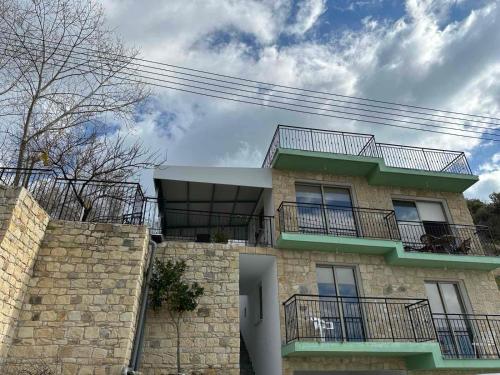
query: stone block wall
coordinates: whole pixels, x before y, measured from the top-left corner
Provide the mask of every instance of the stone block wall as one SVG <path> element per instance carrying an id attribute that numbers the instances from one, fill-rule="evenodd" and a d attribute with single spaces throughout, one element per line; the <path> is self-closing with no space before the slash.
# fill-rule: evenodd
<path id="1" fill-rule="evenodd" d="M 147 229 L 138 226 L 57 221 L 51 221 L 48 225 L 34 268 L 34 273 L 25 296 L 13 344 L 10 349 L 7 362 L 9 366 L 17 366 L 27 362 L 42 359 L 49 364 L 57 363 L 62 374 L 81 375 L 120 374 L 123 366 L 128 365 L 134 334 L 148 241 Z"/>
<path id="2" fill-rule="evenodd" d="M 23 188 L 7 188 L 0 185 L 0 367 L 7 355 L 13 336 L 17 320 L 20 314 L 23 301 L 32 273 L 34 264 L 49 218 L 45 212 Z"/>
<path id="3" fill-rule="evenodd" d="M 294 294 L 317 294 L 316 266 L 329 265 L 343 265 L 357 267 L 359 277 L 358 282 L 362 295 L 377 297 L 410 298 L 426 298 L 425 285 L 425 280 L 435 280 L 456 281 L 460 283 L 466 293 L 466 298 L 470 301 L 473 313 L 480 314 L 497 314 L 500 310 L 500 295 L 495 280 L 494 273 L 490 272 L 469 270 L 456 270 L 440 268 L 424 268 L 391 266 L 386 264 L 383 256 L 326 252 L 283 250 L 276 250 L 279 292 L 280 303 L 284 301 Z M 366 359 L 353 357 L 352 359 L 327 358 L 319 359 L 300 359 L 284 358 L 283 364 L 284 374 L 291 375 L 294 370 L 325 370 L 329 368 L 368 370 L 377 369 L 397 369 L 404 368 L 404 362 L 399 359 Z M 281 308 L 281 334 L 283 342 L 285 337 L 284 312 Z M 350 361 L 357 365 L 353 367 L 346 367 Z"/>
<path id="4" fill-rule="evenodd" d="M 186 280 L 199 282 L 205 291 L 197 310 L 187 316 L 181 328 L 181 360 L 186 374 L 202 374 L 239 375 L 239 254 L 240 246 L 206 243 L 182 242 L 164 242 L 157 247 L 157 258 L 165 260 L 186 260 L 187 266 Z M 176 340 L 175 329 L 163 308 L 157 311 L 148 310 L 146 321 L 146 332 L 141 370 L 144 375 L 161 375 L 176 373 Z"/>
<path id="5" fill-rule="evenodd" d="M 340 176 L 328 174 L 299 171 L 286 171 L 273 169 L 273 199 L 275 211 L 275 217 L 278 217 L 277 210 L 282 201 L 296 202 L 295 183 L 298 182 L 307 183 L 326 184 L 349 187 L 351 191 L 353 201 L 353 205 L 364 208 L 382 209 L 393 210 L 392 199 L 395 197 L 423 198 L 438 199 L 445 202 L 451 216 L 452 222 L 456 224 L 473 224 L 472 218 L 468 209 L 465 199 L 461 193 L 443 192 L 439 192 L 427 190 L 384 186 L 377 186 L 369 185 L 365 177 Z M 279 231 L 279 223 L 277 222 L 276 227 Z"/>

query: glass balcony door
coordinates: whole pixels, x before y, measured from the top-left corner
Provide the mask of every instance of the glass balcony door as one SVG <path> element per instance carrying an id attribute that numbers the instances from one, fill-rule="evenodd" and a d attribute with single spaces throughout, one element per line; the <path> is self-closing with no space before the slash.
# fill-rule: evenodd
<path id="1" fill-rule="evenodd" d="M 425 287 L 432 311 L 439 342 L 444 356 L 450 358 L 475 358 L 477 353 L 475 353 L 473 333 L 471 329 L 471 325 L 468 320 L 461 295 L 457 284 L 449 282 L 426 282 Z"/>
<path id="2" fill-rule="evenodd" d="M 320 323 L 324 330 L 321 335 L 325 341 L 364 341 L 365 337 L 361 305 L 359 301 L 358 289 L 354 270 L 352 267 L 334 266 L 317 267 L 317 276 L 318 290 L 320 297 Z"/>
<path id="3" fill-rule="evenodd" d="M 358 232 L 349 189 L 344 188 L 328 187 L 320 185 L 296 184 L 297 219 L 298 225 L 300 231 L 308 233 L 318 233 L 341 236 L 357 236 Z"/>

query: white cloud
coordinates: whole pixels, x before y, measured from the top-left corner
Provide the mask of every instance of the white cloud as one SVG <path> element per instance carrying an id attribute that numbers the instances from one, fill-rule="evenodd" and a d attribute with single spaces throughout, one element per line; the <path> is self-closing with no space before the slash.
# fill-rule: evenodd
<path id="1" fill-rule="evenodd" d="M 293 34 L 303 34 L 310 30 L 316 23 L 318 19 L 326 10 L 326 0 L 306 0 L 299 3 L 295 23 L 289 26 L 288 31 Z"/>
<path id="2" fill-rule="evenodd" d="M 464 19 L 450 23 L 448 19 L 453 1 L 407 0 L 405 17 L 394 21 L 377 22 L 367 19 L 360 30 L 345 32 L 331 40 L 300 38 L 290 44 L 279 45 L 280 36 L 294 30 L 304 33 L 322 22 L 326 1 L 302 0 L 291 25 L 292 0 L 268 1 L 241 0 L 188 2 L 179 0 L 159 1 L 105 0 L 105 6 L 111 23 L 126 40 L 142 48 L 145 57 L 169 63 L 238 76 L 319 90 L 441 108 L 453 111 L 479 113 L 500 117 L 500 23 L 500 7 L 495 0 L 478 2 L 477 8 Z M 137 135 L 152 147 L 168 149 L 169 163 L 209 165 L 231 163 L 259 166 L 268 146 L 277 123 L 333 128 L 343 130 L 375 133 L 379 141 L 461 150 L 474 154 L 480 142 L 474 140 L 311 116 L 206 98 L 165 90 L 157 94 L 156 109 L 147 118 L 149 126 Z M 492 189 L 498 178 L 497 172 L 483 170 L 482 180 L 475 191 Z M 233 37 L 215 48 L 209 43 L 221 32 L 230 32 Z M 176 119 L 161 126 L 161 112 L 171 112 Z M 254 39 L 253 44 L 248 44 L 238 37 L 239 33 Z"/>
<path id="3" fill-rule="evenodd" d="M 492 155 L 491 159 L 483 164 L 479 166 L 479 181 L 469 189 L 466 191 L 466 196 L 470 198 L 477 198 L 485 201 L 489 201 L 489 195 L 493 192 L 500 192 L 500 152 Z"/>

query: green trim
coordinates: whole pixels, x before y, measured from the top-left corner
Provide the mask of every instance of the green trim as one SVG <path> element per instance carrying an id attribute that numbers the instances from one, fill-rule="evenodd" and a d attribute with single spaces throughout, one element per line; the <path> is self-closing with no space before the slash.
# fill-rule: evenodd
<path id="1" fill-rule="evenodd" d="M 435 342 L 425 342 L 421 343 L 407 342 L 325 342 L 303 341 L 296 341 L 282 347 L 282 356 L 312 356 L 316 355 L 329 356 L 340 356 L 348 354 L 355 355 L 388 356 L 413 356 L 421 354 L 430 353 L 437 349 L 439 352 L 439 344 Z"/>
<path id="2" fill-rule="evenodd" d="M 490 271 L 500 267 L 500 257 L 464 255 L 438 254 L 405 251 L 401 241 L 352 237 L 347 237 L 323 235 L 295 233 L 281 233 L 277 240 L 277 248 L 296 250 L 322 251 L 375 255 L 384 255 L 386 262 L 391 265 L 430 268 L 468 269 Z"/>
<path id="3" fill-rule="evenodd" d="M 441 369 L 500 369 L 500 359 L 452 359 L 454 360 L 443 359 L 438 342 L 424 342 L 420 343 L 400 342 L 325 342 L 303 341 L 297 341 L 283 346 L 281 351 L 283 357 L 339 356 L 353 355 L 354 356 L 381 356 L 404 357 L 408 370 Z"/>
<path id="4" fill-rule="evenodd" d="M 426 189 L 439 191 L 462 192 L 479 180 L 477 176 L 457 174 L 442 172 L 435 172 L 392 167 L 387 166 L 382 158 L 336 154 L 332 153 L 296 150 L 279 148 L 275 154 L 272 165 L 275 169 L 296 170 L 327 173 L 339 175 L 360 176 L 365 176 L 369 184 L 374 185 L 394 186 Z"/>

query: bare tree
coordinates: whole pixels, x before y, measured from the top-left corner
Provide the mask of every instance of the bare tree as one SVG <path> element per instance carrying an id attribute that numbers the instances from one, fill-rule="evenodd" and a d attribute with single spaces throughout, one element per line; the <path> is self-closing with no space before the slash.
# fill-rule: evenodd
<path id="1" fill-rule="evenodd" d="M 149 94 L 142 83 L 128 81 L 125 76 L 137 51 L 126 48 L 105 25 L 102 8 L 93 0 L 0 0 L 0 56 L 0 73 L 12 77 L 12 82 L 0 90 L 0 127 L 11 151 L 8 163 L 17 168 L 31 168 L 44 162 L 39 145 L 43 143 L 55 145 L 69 134 L 84 134 L 87 128 L 102 124 L 111 119 L 126 122 L 130 119 L 136 105 Z M 113 145 L 98 140 L 103 134 L 83 138 L 80 146 L 86 143 L 87 156 L 86 167 L 82 168 L 83 158 L 79 158 L 78 165 L 68 156 L 63 156 L 59 153 L 67 146 L 66 152 L 72 151 L 67 141 L 60 147 L 53 162 L 65 173 L 75 175 L 85 172 L 91 177 L 101 174 L 111 175 L 110 167 L 97 173 L 100 158 L 90 162 L 90 150 L 98 148 L 101 153 L 105 147 L 111 146 L 117 160 L 127 150 L 128 167 L 139 163 L 132 162 L 132 156 L 142 156 L 141 146 L 134 145 L 127 149 L 123 140 Z M 121 169 L 117 161 L 116 171 Z M 126 169 L 122 163 L 122 173 Z"/>
<path id="2" fill-rule="evenodd" d="M 98 207 L 100 213 L 105 212 L 108 217 L 115 217 L 122 214 L 123 206 L 133 205 L 137 199 L 136 194 L 136 186 L 127 182 L 141 169 L 153 167 L 163 162 L 156 153 L 148 151 L 141 142 L 132 140 L 130 136 L 114 132 L 105 126 L 88 126 L 82 129 L 78 128 L 66 129 L 60 132 L 36 139 L 33 148 L 35 154 L 40 155 L 45 165 L 55 170 L 67 182 L 67 188 L 71 190 L 71 195 L 82 209 L 80 220 L 85 221 L 91 218 L 92 209 Z"/>

